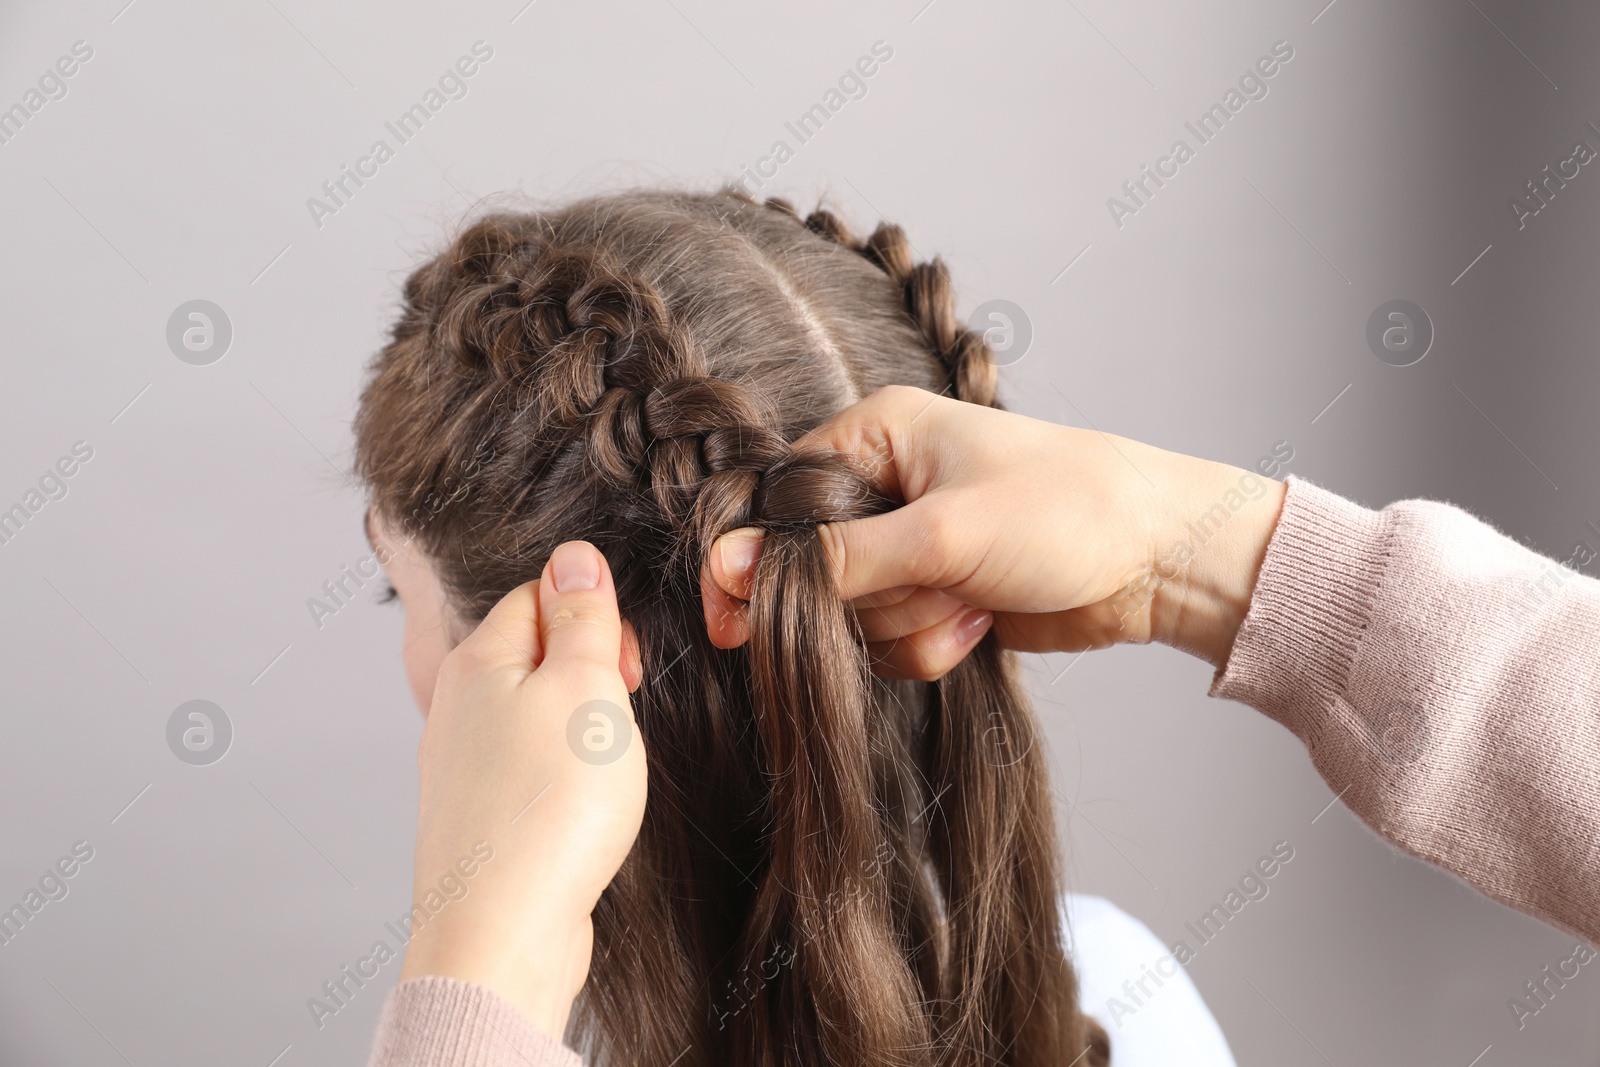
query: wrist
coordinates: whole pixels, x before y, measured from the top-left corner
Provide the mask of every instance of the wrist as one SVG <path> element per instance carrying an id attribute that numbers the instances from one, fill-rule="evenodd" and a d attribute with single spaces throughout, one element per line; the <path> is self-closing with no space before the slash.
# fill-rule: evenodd
<path id="1" fill-rule="evenodd" d="M 415 933 L 408 944 L 399 980 L 430 976 L 450 977 L 487 988 L 528 1016 L 543 1031 L 559 1043 L 563 1036 L 572 1006 L 586 981 L 592 945 L 592 924 L 586 917 L 583 922 L 560 930 L 546 931 L 533 938 L 509 937 L 505 929 L 493 924 L 481 926 L 465 922 L 431 925 Z"/>
<path id="2" fill-rule="evenodd" d="M 1151 638 L 1200 657 L 1219 669 L 1225 665 L 1250 604 L 1259 571 L 1281 511 L 1286 489 L 1285 483 L 1236 467 L 1192 458 L 1190 467 L 1179 474 L 1184 488 L 1176 494 L 1155 542 L 1155 589 L 1151 603 Z"/>

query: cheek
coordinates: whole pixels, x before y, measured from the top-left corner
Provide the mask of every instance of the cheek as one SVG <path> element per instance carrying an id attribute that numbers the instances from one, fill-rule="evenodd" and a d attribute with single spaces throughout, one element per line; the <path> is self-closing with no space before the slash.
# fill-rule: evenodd
<path id="1" fill-rule="evenodd" d="M 436 624 L 417 626 L 408 615 L 404 638 L 403 658 L 406 675 L 415 703 L 425 717 L 428 713 L 438 671 L 451 646 L 442 627 Z"/>

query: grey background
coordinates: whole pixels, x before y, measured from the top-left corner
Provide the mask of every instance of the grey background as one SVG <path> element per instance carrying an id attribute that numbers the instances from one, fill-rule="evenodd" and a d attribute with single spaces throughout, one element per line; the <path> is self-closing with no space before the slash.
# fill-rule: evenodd
<path id="1" fill-rule="evenodd" d="M 354 398 L 406 270 L 480 197 L 509 189 L 546 201 L 639 183 L 716 184 L 755 160 L 879 38 L 895 55 L 767 187 L 808 206 L 821 195 L 864 228 L 885 215 L 951 263 L 966 307 L 1006 298 L 1027 309 L 1036 338 L 1004 385 L 1015 409 L 1247 466 L 1284 439 L 1296 449 L 1289 469 L 1373 506 L 1418 495 L 1452 500 L 1562 559 L 1599 516 L 1594 348 L 1598 175 L 1591 165 L 1521 232 L 1505 202 L 1600 120 L 1600 15 L 1591 4 L 1478 0 L 1028 4 L 947 0 L 775 7 L 688 0 L 319 5 L 297 0 L 6 5 L 0 15 L 0 106 L 9 106 L 77 39 L 95 55 L 0 153 L 5 360 L 0 402 L 0 505 L 10 507 L 79 439 L 95 455 L 0 554 L 5 742 L 0 748 L 0 902 L 9 905 L 80 838 L 96 855 L 13 943 L 0 948 L 0 1060 L 8 1064 L 359 1064 L 395 963 L 319 1032 L 304 1002 L 408 907 L 417 717 L 399 672 L 399 612 L 361 600 L 315 628 L 305 601 L 365 552 L 359 496 L 345 482 Z M 1590 968 L 1519 1033 L 1506 1001 L 1573 942 L 1387 847 L 1338 804 L 1292 736 L 1250 709 L 1205 698 L 1209 667 L 1166 649 L 1124 648 L 1085 657 L 1030 658 L 1030 679 L 1053 734 L 1075 888 L 1105 895 L 1172 939 L 1281 839 L 1297 856 L 1189 968 L 1244 1064 L 1594 1064 L 1600 1050 L 1600 976 Z M 320 230 L 304 204 L 478 38 L 495 48 L 464 99 L 451 102 Z M 1297 53 L 1228 127 L 1119 230 L 1105 204 L 1280 39 Z M 1407 369 L 1380 364 L 1363 341 L 1368 313 L 1397 296 L 1425 307 L 1438 333 L 1428 358 Z M 231 717 L 233 748 L 210 767 L 180 763 L 164 741 L 168 715 L 189 699 L 214 700 Z M 209 367 L 184 364 L 165 345 L 167 316 L 190 299 L 214 300 L 232 318 L 232 350 Z"/>

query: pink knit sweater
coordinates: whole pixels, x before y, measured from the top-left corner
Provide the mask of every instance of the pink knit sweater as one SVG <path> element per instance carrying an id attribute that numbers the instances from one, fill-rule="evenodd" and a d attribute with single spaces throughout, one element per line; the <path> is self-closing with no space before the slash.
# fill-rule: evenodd
<path id="1" fill-rule="evenodd" d="M 1401 849 L 1453 871 L 1487 895 L 1592 942 L 1600 941 L 1600 583 L 1538 555 L 1457 508 L 1432 501 L 1404 501 L 1375 512 L 1290 475 L 1284 507 L 1230 658 L 1214 679 L 1210 694 L 1247 703 L 1282 723 L 1304 741 L 1318 770 L 1353 812 Z M 400 984 L 387 999 L 369 1067 L 580 1067 L 578 1057 L 489 990 L 448 978 L 422 978 Z"/>

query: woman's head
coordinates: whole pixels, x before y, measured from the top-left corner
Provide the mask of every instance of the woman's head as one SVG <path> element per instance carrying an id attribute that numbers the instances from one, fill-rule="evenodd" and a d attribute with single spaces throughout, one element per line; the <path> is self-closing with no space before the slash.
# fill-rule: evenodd
<path id="1" fill-rule="evenodd" d="M 495 214 L 474 224 L 406 282 L 404 308 L 361 401 L 356 452 L 380 535 L 399 553 L 427 617 L 408 626 L 408 670 L 420 701 L 430 685 L 428 661 L 510 589 L 534 576 L 558 543 L 581 536 L 606 553 L 643 662 L 634 710 L 650 762 L 650 804 L 634 851 L 596 909 L 594 963 L 579 1019 L 601 1058 L 634 1064 L 1073 1063 L 1088 1038 L 1060 941 L 1058 860 L 1042 756 L 1010 659 L 989 640 L 937 684 L 873 680 L 854 621 L 835 595 L 815 527 L 892 507 L 844 456 L 792 446 L 799 435 L 878 387 L 907 383 L 984 405 L 994 401 L 995 371 L 982 338 L 961 326 L 942 264 L 914 264 L 903 232 L 886 224 L 860 242 L 826 211 L 801 220 L 786 204 L 726 194 L 638 193 L 587 200 L 548 214 Z M 716 536 L 743 525 L 768 531 L 751 598 L 750 643 L 732 651 L 713 647 L 700 610 L 700 567 Z"/>

